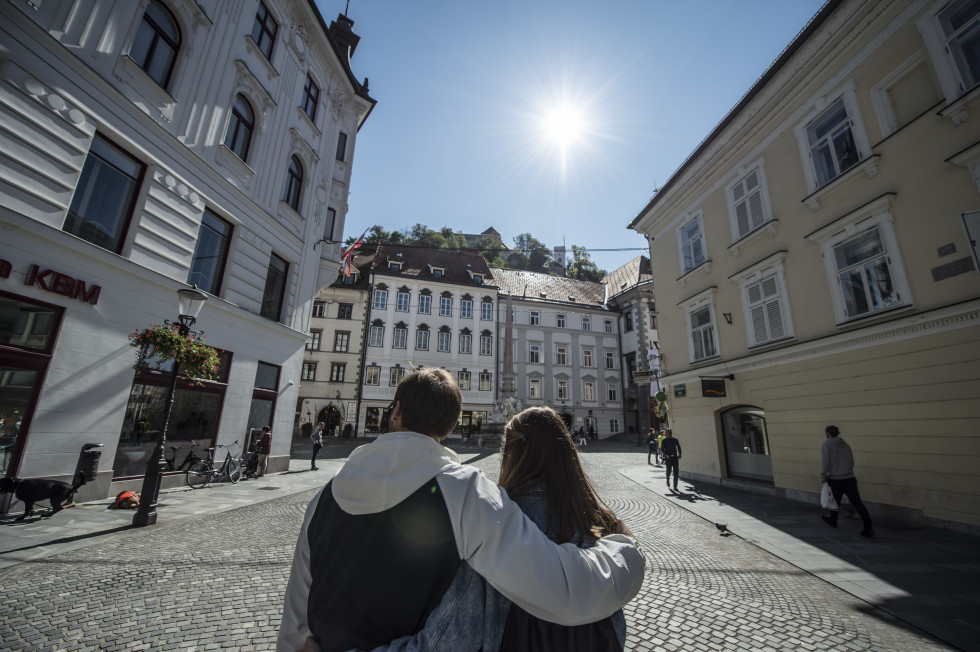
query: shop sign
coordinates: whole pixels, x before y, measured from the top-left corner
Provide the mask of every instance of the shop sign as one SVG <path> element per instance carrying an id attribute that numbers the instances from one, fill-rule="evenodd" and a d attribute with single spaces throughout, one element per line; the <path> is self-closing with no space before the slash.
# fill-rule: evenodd
<path id="1" fill-rule="evenodd" d="M 25 281 L 25 285 L 39 288 L 43 290 L 81 301 L 93 305 L 97 305 L 101 290 L 101 286 L 95 285 L 89 285 L 83 280 L 49 269 L 41 269 L 37 264 L 32 264 L 29 269 Z M 9 278 L 13 265 L 8 261 L 0 259 L 0 278 Z"/>
<path id="2" fill-rule="evenodd" d="M 686 397 L 686 384 L 678 384 L 673 386 L 675 398 L 681 398 Z"/>
<path id="3" fill-rule="evenodd" d="M 702 391 L 702 395 L 705 397 L 726 397 L 726 385 L 724 379 L 701 379 Z"/>

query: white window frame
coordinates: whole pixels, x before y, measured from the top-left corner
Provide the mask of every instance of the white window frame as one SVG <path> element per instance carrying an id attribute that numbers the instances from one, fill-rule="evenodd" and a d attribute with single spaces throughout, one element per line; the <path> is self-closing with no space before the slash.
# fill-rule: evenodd
<path id="1" fill-rule="evenodd" d="M 835 91 L 814 99 L 810 110 L 794 129 L 803 163 L 803 170 L 809 192 L 812 193 L 831 184 L 850 172 L 862 167 L 862 163 L 870 157 L 871 149 L 854 90 L 854 83 L 852 79 Z M 850 124 L 852 136 L 858 159 L 854 164 L 822 184 L 818 180 L 816 169 L 811 153 L 811 147 L 808 134 L 808 127 L 839 101 L 843 102 Z"/>
<path id="2" fill-rule="evenodd" d="M 594 363 L 593 348 L 583 348 L 582 352 L 583 356 L 583 367 L 592 368 L 594 367 Z"/>
<path id="3" fill-rule="evenodd" d="M 394 327 L 393 332 L 392 348 L 403 349 L 407 349 L 407 327 L 403 328 Z"/>
<path id="4" fill-rule="evenodd" d="M 459 335 L 459 353 L 464 354 L 470 354 L 472 351 L 472 334 L 464 333 Z"/>
<path id="5" fill-rule="evenodd" d="M 451 345 L 451 333 L 442 331 L 437 334 L 437 352 L 449 352 Z"/>
<path id="6" fill-rule="evenodd" d="M 396 387 L 406 375 L 406 368 L 402 367 L 393 367 L 390 369 L 389 382 L 389 386 Z"/>
<path id="7" fill-rule="evenodd" d="M 452 316 L 453 297 L 440 297 L 440 303 L 439 316 Z"/>
<path id="8" fill-rule="evenodd" d="M 376 347 L 383 347 L 384 331 L 384 326 L 371 325 L 369 333 L 369 346 Z"/>
<path id="9" fill-rule="evenodd" d="M 951 51 L 947 46 L 947 40 L 940 17 L 943 11 L 954 4 L 948 0 L 938 0 L 929 7 L 928 11 L 916 21 L 916 25 L 924 40 L 928 54 L 938 78 L 947 103 L 950 104 L 968 92 L 976 84 L 970 84 L 956 64 Z"/>
<path id="10" fill-rule="evenodd" d="M 560 346 L 556 346 L 555 364 L 559 366 L 568 366 L 568 349 L 567 345 L 562 345 Z"/>
<path id="11" fill-rule="evenodd" d="M 420 294 L 419 299 L 419 314 L 431 314 L 431 295 L 424 294 Z"/>
<path id="12" fill-rule="evenodd" d="M 528 353 L 528 364 L 541 364 L 541 344 L 529 344 Z"/>
<path id="13" fill-rule="evenodd" d="M 471 319 L 473 315 L 473 300 L 461 299 L 461 307 L 460 318 L 467 319 Z"/>
<path id="14" fill-rule="evenodd" d="M 583 381 L 583 401 L 588 402 L 596 402 L 595 384 L 596 385 L 595 381 Z"/>
<path id="15" fill-rule="evenodd" d="M 610 433 L 619 433 L 619 419 L 614 418 L 610 420 Z"/>
<path id="16" fill-rule="evenodd" d="M 615 369 L 616 357 L 615 352 L 609 351 L 605 351 L 605 369 Z"/>
<path id="17" fill-rule="evenodd" d="M 374 293 L 373 306 L 373 310 L 387 310 L 387 303 L 388 291 L 384 290 L 376 289 Z"/>
<path id="18" fill-rule="evenodd" d="M 729 278 L 739 284 L 748 343 L 749 348 L 794 338 L 794 332 L 785 280 L 785 252 L 778 252 Z M 761 286 L 762 294 L 756 301 L 752 297 L 752 287 Z M 780 323 L 778 328 L 772 323 L 774 310 L 778 312 Z M 775 293 L 766 297 L 766 286 Z M 760 328 L 764 331 L 766 336 L 760 338 Z M 757 325 L 757 319 L 762 321 Z"/>
<path id="19" fill-rule="evenodd" d="M 307 380 L 312 381 L 316 380 L 316 374 L 318 363 L 314 362 L 304 362 L 302 369 L 301 380 Z"/>
<path id="20" fill-rule="evenodd" d="M 480 355 L 492 355 L 493 344 L 492 343 L 492 335 L 480 335 Z"/>
<path id="21" fill-rule="evenodd" d="M 425 351 L 429 350 L 429 335 L 430 331 L 426 330 L 418 329 L 416 332 L 416 338 L 415 349 Z"/>
<path id="22" fill-rule="evenodd" d="M 838 326 L 869 318 L 874 318 L 883 313 L 913 305 L 893 225 L 894 220 L 890 208 L 895 195 L 886 194 L 815 232 L 805 237 L 820 246 L 831 291 L 831 297 Z M 893 288 L 898 294 L 898 303 L 852 316 L 847 314 L 844 296 L 839 280 L 834 248 L 872 229 L 877 229 L 883 245 Z"/>
<path id="23" fill-rule="evenodd" d="M 556 400 L 568 400 L 569 397 L 568 392 L 568 380 L 558 380 L 556 384 Z"/>
<path id="24" fill-rule="evenodd" d="M 528 393 L 528 399 L 542 399 L 542 383 L 540 378 L 529 378 Z"/>
<path id="25" fill-rule="evenodd" d="M 566 328 L 566 318 L 564 313 L 558 313 L 556 316 L 556 328 Z"/>
<path id="26" fill-rule="evenodd" d="M 618 393 L 618 386 L 614 384 L 609 384 L 607 388 L 607 394 L 609 402 L 619 402 Z"/>
<path id="27" fill-rule="evenodd" d="M 380 376 L 381 366 L 372 366 L 365 367 L 365 380 L 364 384 L 370 386 L 380 386 Z"/>
<path id="28" fill-rule="evenodd" d="M 587 315 L 582 317 L 582 331 L 591 331 L 591 317 Z"/>
<path id="29" fill-rule="evenodd" d="M 735 182 L 729 185 L 726 190 L 732 234 L 732 241 L 736 242 L 762 228 L 773 219 L 764 165 L 760 162 L 756 162 L 748 166 Z M 739 226 L 738 207 L 743 204 L 746 206 L 747 218 L 745 230 Z M 755 215 L 749 208 L 750 204 L 750 196 L 757 192 L 759 197 L 759 214 Z M 751 175 L 756 175 L 757 187 L 754 191 L 744 189 Z M 741 187 L 744 194 L 736 196 Z"/>
<path id="30" fill-rule="evenodd" d="M 717 318 L 715 308 L 715 286 L 705 290 L 684 302 L 685 318 L 685 327 L 689 348 L 689 362 L 693 364 L 719 358 L 721 354 L 718 337 Z M 713 352 L 700 358 L 696 357 L 695 337 L 704 330 L 703 326 L 698 328 L 697 333 L 692 327 L 692 316 L 704 310 L 708 311 L 711 341 Z"/>
<path id="31" fill-rule="evenodd" d="M 531 310 L 529 313 L 529 325 L 540 325 L 540 311 Z"/>
<path id="32" fill-rule="evenodd" d="M 403 292 L 399 291 L 396 295 L 396 301 L 395 312 L 408 312 L 410 305 L 410 292 Z"/>
<path id="33" fill-rule="evenodd" d="M 481 320 L 488 321 L 493 321 L 493 301 L 481 301 Z"/>
<path id="34" fill-rule="evenodd" d="M 676 238 L 678 247 L 680 275 L 685 275 L 709 262 L 703 217 L 703 213 L 700 211 L 677 227 L 676 234 Z M 685 239 L 684 230 L 692 224 L 696 224 L 698 228 L 698 236 L 700 240 L 700 251 L 701 257 L 700 261 L 694 259 L 694 254 L 695 250 L 693 244 L 691 248 L 691 266 L 688 266 L 685 261 L 685 252 L 689 242 L 693 242 L 695 238 Z"/>
<path id="35" fill-rule="evenodd" d="M 471 372 L 467 371 L 458 371 L 458 384 L 460 390 L 471 390 Z"/>
<path id="36" fill-rule="evenodd" d="M 492 391 L 492 374 L 489 372 L 481 372 L 479 376 L 479 391 Z"/>

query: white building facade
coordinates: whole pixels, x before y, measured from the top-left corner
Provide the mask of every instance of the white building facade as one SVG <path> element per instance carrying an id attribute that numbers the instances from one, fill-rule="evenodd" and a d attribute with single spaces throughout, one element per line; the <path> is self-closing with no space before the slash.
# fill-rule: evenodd
<path id="1" fill-rule="evenodd" d="M 303 0 L 155 0 L 127 3 L 96 0 L 92 2 L 5 2 L 0 13 L 0 333 L 0 416 L 3 471 L 11 476 L 72 478 L 81 444 L 102 444 L 97 480 L 82 489 L 79 499 L 105 496 L 137 483 L 161 430 L 170 367 L 133 371 L 136 355 L 127 338 L 130 333 L 177 317 L 175 289 L 196 285 L 210 296 L 195 325 L 222 354 L 222 372 L 215 382 L 178 382 L 168 440 L 179 447 L 177 465 L 192 445 L 241 447 L 250 429 L 270 424 L 275 434 L 269 470 L 285 469 L 313 295 L 336 277 L 346 202 L 355 137 L 374 103 L 348 66 L 357 39 L 344 16 L 328 27 L 312 4 Z"/>

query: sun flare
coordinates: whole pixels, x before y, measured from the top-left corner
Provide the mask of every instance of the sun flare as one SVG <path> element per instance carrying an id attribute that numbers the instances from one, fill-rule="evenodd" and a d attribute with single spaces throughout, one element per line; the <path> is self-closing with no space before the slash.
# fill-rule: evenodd
<path id="1" fill-rule="evenodd" d="M 551 142 L 564 146 L 570 145 L 581 138 L 585 130 L 585 121 L 581 112 L 575 108 L 567 105 L 561 105 L 548 111 L 543 115 L 541 125 L 544 137 Z"/>

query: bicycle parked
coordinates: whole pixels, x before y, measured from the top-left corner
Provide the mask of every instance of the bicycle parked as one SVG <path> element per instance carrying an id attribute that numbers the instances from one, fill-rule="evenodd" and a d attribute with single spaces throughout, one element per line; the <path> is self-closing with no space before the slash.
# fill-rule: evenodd
<path id="1" fill-rule="evenodd" d="M 165 457 L 167 466 L 167 471 L 186 471 L 195 462 L 201 460 L 194 452 L 200 446 L 196 443 L 192 443 L 189 452 L 180 465 L 176 467 L 176 460 L 178 452 L 183 446 L 171 446 L 167 447 L 173 452 L 170 458 Z"/>
<path id="2" fill-rule="evenodd" d="M 237 439 L 230 445 L 219 445 L 207 449 L 208 459 L 201 459 L 194 463 L 187 471 L 186 482 L 193 489 L 198 489 L 207 485 L 216 478 L 226 478 L 233 484 L 239 482 L 242 476 L 242 460 L 240 456 L 236 457 L 231 455 L 231 448 L 239 443 Z M 214 465 L 216 448 L 228 448 L 225 459 L 221 466 L 216 469 Z"/>

